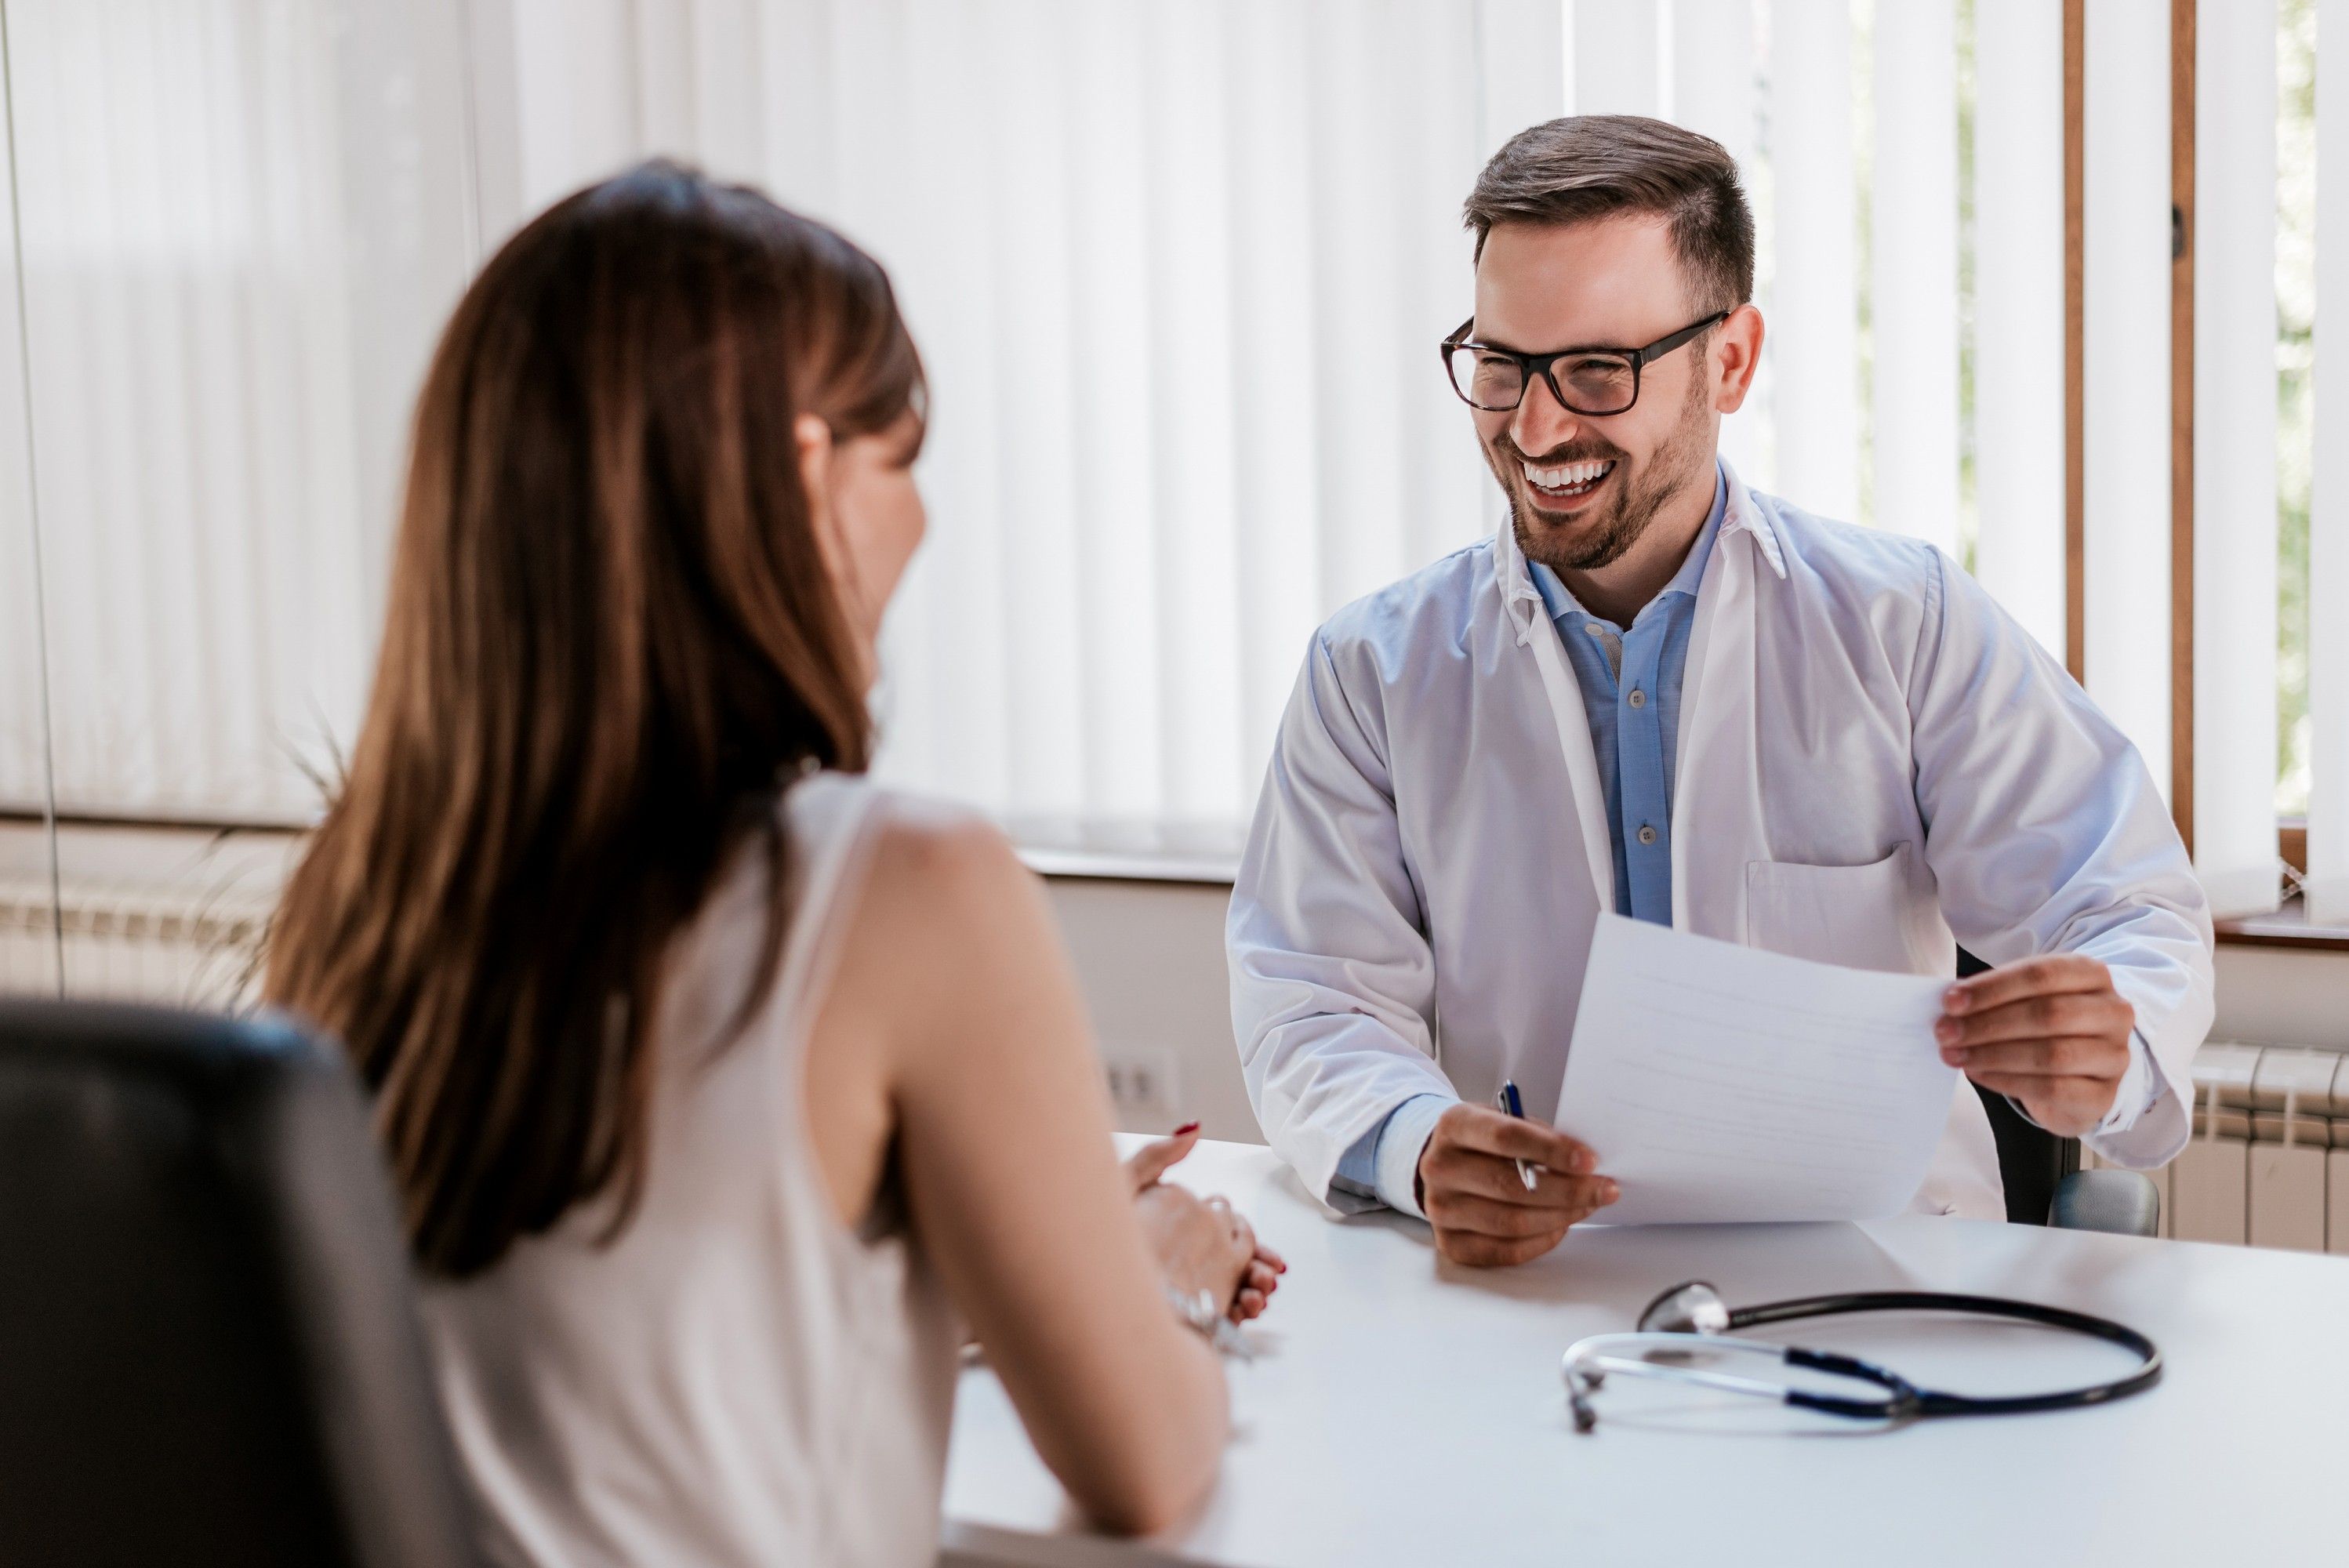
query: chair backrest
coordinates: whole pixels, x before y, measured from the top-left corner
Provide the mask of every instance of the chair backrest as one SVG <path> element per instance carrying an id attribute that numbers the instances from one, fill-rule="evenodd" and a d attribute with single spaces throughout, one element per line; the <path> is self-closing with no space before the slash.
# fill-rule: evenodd
<path id="1" fill-rule="evenodd" d="M 432 1568 L 476 1562 L 464 1493 L 426 1366 L 388 1187 L 357 1088 L 336 1055 L 283 1020 L 244 1021 L 112 1005 L 0 1000 L 0 1558 L 48 1564 L 238 1564 L 242 1568 Z"/>
<path id="2" fill-rule="evenodd" d="M 2078 1141 L 2062 1138 L 2029 1121 L 2002 1096 L 1976 1087 L 1976 1090 L 1988 1114 L 1996 1145 L 2009 1222 L 2047 1225 L 2058 1183 L 2079 1166 Z M 1957 971 L 1960 979 L 1986 971 L 1990 966 L 1962 949 L 1959 949 Z"/>

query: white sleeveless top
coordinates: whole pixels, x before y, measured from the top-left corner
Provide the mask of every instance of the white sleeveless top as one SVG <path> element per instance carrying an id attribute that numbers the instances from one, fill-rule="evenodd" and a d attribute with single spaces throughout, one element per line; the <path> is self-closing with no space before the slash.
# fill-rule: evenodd
<path id="1" fill-rule="evenodd" d="M 581 1208 L 472 1280 L 427 1284 L 423 1311 L 450 1424 L 481 1506 L 489 1556 L 510 1568 L 636 1568 L 691 1564 L 926 1564 L 934 1561 L 959 1333 L 936 1276 L 885 1197 L 862 1238 L 841 1225 L 814 1161 L 802 1101 L 804 1041 L 864 872 L 878 793 L 864 780 L 825 773 L 796 783 L 785 799 L 793 907 L 778 984 L 746 1031 L 728 1046 L 722 1037 L 756 970 L 768 922 L 763 849 L 743 854 L 672 950 L 654 1038 L 659 1070 L 642 1203 L 614 1243 L 597 1245 L 608 1204 Z"/>

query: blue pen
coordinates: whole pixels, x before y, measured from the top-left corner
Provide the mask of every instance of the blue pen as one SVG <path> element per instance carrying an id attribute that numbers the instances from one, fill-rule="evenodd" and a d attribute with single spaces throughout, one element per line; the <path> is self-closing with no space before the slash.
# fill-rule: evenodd
<path id="1" fill-rule="evenodd" d="M 1509 1117 L 1523 1119 L 1525 1115 L 1518 1089 L 1512 1079 L 1505 1078 L 1494 1099 L 1495 1108 Z M 1534 1191 L 1537 1186 L 1536 1165 L 1523 1159 L 1516 1159 L 1514 1163 L 1526 1191 Z"/>

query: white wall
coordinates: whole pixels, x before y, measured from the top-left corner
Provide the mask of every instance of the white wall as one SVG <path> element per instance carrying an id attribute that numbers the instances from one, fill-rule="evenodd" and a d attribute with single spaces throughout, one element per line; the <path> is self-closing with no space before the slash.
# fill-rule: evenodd
<path id="1" fill-rule="evenodd" d="M 1206 884 L 1052 878 L 1047 883 L 1081 983 L 1112 1078 L 1121 1130 L 1161 1132 L 1195 1116 L 1210 1138 L 1263 1142 L 1239 1073 L 1230 1018 L 1222 931 L 1229 889 Z M 1161 1092 L 1154 1096 L 1118 1093 L 1133 1083 L 1125 1068 L 1135 1064 L 1158 1073 Z"/>

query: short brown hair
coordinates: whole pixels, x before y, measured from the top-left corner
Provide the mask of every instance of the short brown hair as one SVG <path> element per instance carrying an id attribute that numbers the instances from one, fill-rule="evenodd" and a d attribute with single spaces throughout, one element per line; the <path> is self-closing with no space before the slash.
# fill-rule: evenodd
<path id="1" fill-rule="evenodd" d="M 1729 309 L 1752 299 L 1755 227 L 1731 155 L 1712 139 L 1658 119 L 1640 116 L 1594 115 L 1562 118 L 1534 126 L 1511 138 L 1485 164 L 1464 208 L 1464 224 L 1475 232 L 1478 258 L 1493 226 L 1506 222 L 1567 226 L 1623 212 L 1665 216 L 1696 309 Z"/>

